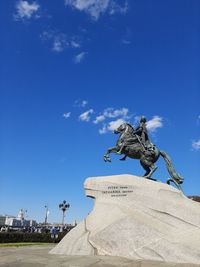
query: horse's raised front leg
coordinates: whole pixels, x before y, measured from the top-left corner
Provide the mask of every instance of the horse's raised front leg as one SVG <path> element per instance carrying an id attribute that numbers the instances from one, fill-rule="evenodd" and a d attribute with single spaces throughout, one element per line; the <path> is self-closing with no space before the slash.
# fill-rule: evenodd
<path id="1" fill-rule="evenodd" d="M 107 162 L 111 162 L 111 160 L 109 154 L 112 153 L 117 153 L 118 151 L 118 147 L 111 147 L 113 148 L 109 148 L 104 156 L 104 161 Z"/>

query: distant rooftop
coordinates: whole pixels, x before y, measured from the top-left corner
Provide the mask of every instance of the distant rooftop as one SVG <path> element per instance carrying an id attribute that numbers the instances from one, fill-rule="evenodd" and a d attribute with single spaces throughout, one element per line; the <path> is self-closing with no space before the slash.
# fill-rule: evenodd
<path id="1" fill-rule="evenodd" d="M 0 214 L 0 217 L 17 217 L 13 215 L 4 214 Z"/>

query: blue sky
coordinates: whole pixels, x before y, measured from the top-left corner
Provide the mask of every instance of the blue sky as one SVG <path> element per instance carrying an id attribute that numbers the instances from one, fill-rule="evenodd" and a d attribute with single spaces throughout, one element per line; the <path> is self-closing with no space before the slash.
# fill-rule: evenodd
<path id="1" fill-rule="evenodd" d="M 86 177 L 127 173 L 138 175 L 142 175 L 143 171 L 138 161 L 130 160 L 121 163 L 118 156 L 112 155 L 112 164 L 103 162 L 103 155 L 107 148 L 114 145 L 117 137 L 111 132 L 121 121 L 128 121 L 137 126 L 138 116 L 145 115 L 148 120 L 148 126 L 151 139 L 159 148 L 166 151 L 170 156 L 176 169 L 185 179 L 183 187 L 185 194 L 200 195 L 200 172 L 199 168 L 200 144 L 200 112 L 199 108 L 200 90 L 200 48 L 200 20 L 199 16 L 200 6 L 199 0 L 170 0 L 166 1 L 154 0 L 129 0 L 125 1 L 109 0 L 75 0 L 45 1 L 13 0 L 0 2 L 2 41 L 0 45 L 1 60 L 0 75 L 1 100 L 0 105 L 1 139 L 0 166 L 0 214 L 16 214 L 21 207 L 28 210 L 27 216 L 44 222 L 44 205 L 48 203 L 50 213 L 48 218 L 50 222 L 61 222 L 61 213 L 58 208 L 58 204 L 65 199 L 71 205 L 66 218 L 66 222 L 80 221 L 92 209 L 93 201 L 84 196 L 83 183 Z M 160 159 L 154 177 L 164 181 L 169 177 L 163 160 Z"/>

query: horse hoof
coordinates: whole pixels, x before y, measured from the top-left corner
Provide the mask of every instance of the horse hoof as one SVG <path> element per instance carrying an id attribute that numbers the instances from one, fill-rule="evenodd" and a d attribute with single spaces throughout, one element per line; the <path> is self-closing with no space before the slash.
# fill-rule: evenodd
<path id="1" fill-rule="evenodd" d="M 111 159 L 109 158 L 110 157 L 105 155 L 104 157 L 104 161 L 107 162 L 111 162 Z"/>

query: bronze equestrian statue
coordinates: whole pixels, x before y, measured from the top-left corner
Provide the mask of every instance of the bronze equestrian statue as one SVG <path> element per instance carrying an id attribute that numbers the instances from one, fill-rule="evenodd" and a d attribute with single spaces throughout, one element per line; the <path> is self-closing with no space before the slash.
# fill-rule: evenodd
<path id="1" fill-rule="evenodd" d="M 169 173 L 171 177 L 167 181 L 168 185 L 172 181 L 181 191 L 181 185 L 184 179 L 176 172 L 167 153 L 158 149 L 155 145 L 151 143 L 148 134 L 146 126 L 146 118 L 142 116 L 139 125 L 135 130 L 132 125 L 128 123 L 124 123 L 114 130 L 114 134 L 120 134 L 120 135 L 115 147 L 109 148 L 104 156 L 104 161 L 111 162 L 109 154 L 112 153 L 120 154 L 124 154 L 124 157 L 119 160 L 124 160 L 128 157 L 134 159 L 138 159 L 146 172 L 144 175 L 145 178 L 151 179 L 152 174 L 154 173 L 157 168 L 154 164 L 159 158 L 160 154 L 164 158 Z"/>

